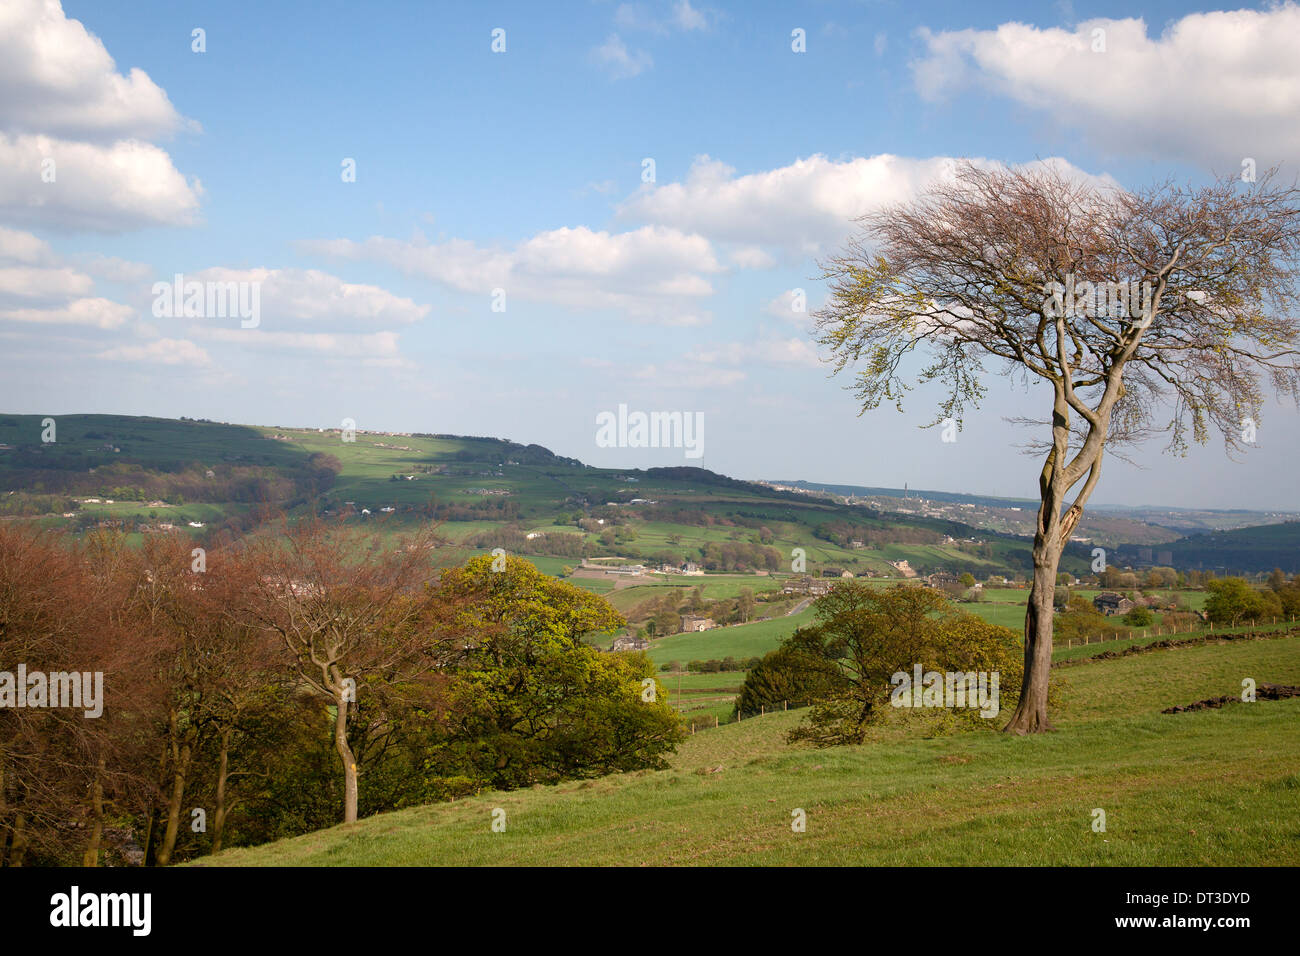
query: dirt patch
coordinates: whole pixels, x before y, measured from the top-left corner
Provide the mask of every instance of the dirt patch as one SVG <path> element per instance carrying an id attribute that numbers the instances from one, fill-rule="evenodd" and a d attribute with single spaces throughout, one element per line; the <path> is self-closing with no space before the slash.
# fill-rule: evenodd
<path id="1" fill-rule="evenodd" d="M 1176 714 L 1208 709 L 1215 709 L 1231 704 L 1243 702 L 1239 696 L 1226 695 L 1218 697 L 1205 699 L 1188 705 L 1177 706 L 1162 710 L 1163 714 Z M 1256 687 L 1256 700 L 1281 700 L 1300 696 L 1300 687 L 1289 685 L 1262 683 Z"/>

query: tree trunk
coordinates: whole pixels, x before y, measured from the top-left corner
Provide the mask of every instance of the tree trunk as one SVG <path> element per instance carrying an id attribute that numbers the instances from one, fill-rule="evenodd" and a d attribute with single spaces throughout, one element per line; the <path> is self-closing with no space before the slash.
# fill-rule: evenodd
<path id="1" fill-rule="evenodd" d="M 156 861 L 158 866 L 166 866 L 170 864 L 178 834 L 188 768 L 191 756 L 191 749 L 188 742 L 180 747 L 174 767 L 172 791 L 169 800 L 167 822 L 161 846 L 158 851 Z"/>
<path id="2" fill-rule="evenodd" d="M 216 787 L 212 847 L 212 853 L 221 851 L 226 813 L 226 789 L 228 777 L 229 751 L 229 743 L 233 727 L 228 726 L 222 729 L 220 740 L 219 766 Z"/>
<path id="3" fill-rule="evenodd" d="M 1056 579 L 1062 549 L 1057 528 L 1049 528 L 1047 533 L 1036 535 L 1033 551 L 1034 571 L 1027 609 L 1025 627 L 1024 666 L 1025 672 L 1017 707 L 1005 730 L 1017 734 L 1035 733 L 1054 729 L 1046 711 L 1053 644 L 1053 613 Z"/>
<path id="4" fill-rule="evenodd" d="M 12 829 L 12 840 L 9 848 L 8 865 L 12 867 L 23 867 L 27 847 L 26 816 L 21 810 L 16 815 Z"/>
<path id="5" fill-rule="evenodd" d="M 347 703 L 341 691 L 336 694 L 335 745 L 343 765 L 345 785 L 344 823 L 355 822 L 357 818 L 358 796 L 358 777 L 355 757 L 347 739 Z"/>
<path id="6" fill-rule="evenodd" d="M 6 794 L 7 783 L 3 751 L 0 751 L 0 868 L 4 867 L 6 864 L 11 825 L 9 821 L 9 809 Z"/>
<path id="7" fill-rule="evenodd" d="M 104 806 L 103 775 L 105 768 L 105 758 L 101 755 L 98 760 L 93 784 L 91 805 L 92 811 L 92 823 L 90 835 L 86 849 L 83 855 L 82 865 L 86 867 L 98 867 L 103 829 L 103 810 Z"/>

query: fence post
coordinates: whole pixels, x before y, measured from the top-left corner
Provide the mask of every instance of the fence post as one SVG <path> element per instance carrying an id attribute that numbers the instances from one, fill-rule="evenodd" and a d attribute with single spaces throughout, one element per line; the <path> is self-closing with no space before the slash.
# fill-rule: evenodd
<path id="1" fill-rule="evenodd" d="M 760 716 L 766 715 L 765 714 L 765 705 L 761 704 L 760 707 Z"/>
<path id="2" fill-rule="evenodd" d="M 691 733 L 694 734 L 695 732 L 695 723 L 692 719 L 691 726 Z"/>

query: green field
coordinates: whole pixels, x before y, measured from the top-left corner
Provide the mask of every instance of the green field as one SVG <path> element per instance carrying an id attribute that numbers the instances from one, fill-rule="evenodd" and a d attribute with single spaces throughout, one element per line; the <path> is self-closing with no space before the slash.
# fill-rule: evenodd
<path id="1" fill-rule="evenodd" d="M 783 735 L 804 717 L 800 712 L 781 713 L 697 732 L 680 747 L 671 768 L 482 796 L 390 813 L 258 848 L 225 851 L 199 865 L 1087 865 L 1187 866 L 1300 864 L 1300 734 L 1295 733 L 1300 701 L 1260 702 L 1176 715 L 1161 715 L 1162 708 L 1239 691 L 1241 678 L 1300 684 L 1300 635 L 1164 650 L 1070 667 L 1056 676 L 1061 698 L 1054 733 L 1018 739 L 986 730 L 928 739 L 906 723 L 885 725 L 867 745 L 819 750 L 787 744 Z M 505 809 L 506 832 L 490 831 L 492 809 Z M 791 832 L 791 813 L 806 812 L 807 832 Z M 1092 830 L 1095 808 L 1106 813 L 1105 833 Z"/>
<path id="2" fill-rule="evenodd" d="M 810 624 L 813 618 L 812 609 L 808 608 L 796 615 L 695 633 L 681 633 L 652 641 L 647 654 L 657 665 L 679 660 L 683 665 L 692 660 L 722 659 L 729 656 L 739 659 L 760 656 L 774 649 L 798 627 Z"/>

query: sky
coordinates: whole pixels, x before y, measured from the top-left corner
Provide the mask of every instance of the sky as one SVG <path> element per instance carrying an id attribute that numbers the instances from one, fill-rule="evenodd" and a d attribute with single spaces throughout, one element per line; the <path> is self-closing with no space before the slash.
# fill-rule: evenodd
<path id="1" fill-rule="evenodd" d="M 43 414 L 105 413 L 204 418 L 240 423 L 501 436 L 605 467 L 700 466 L 731 475 L 1033 497 L 1039 465 L 1022 448 L 1041 434 L 1007 419 L 1046 416 L 1043 389 L 988 371 L 988 396 L 951 443 L 931 423 L 941 394 L 919 387 L 904 402 L 865 413 L 817 352 L 810 315 L 827 297 L 816 264 L 853 235 L 857 216 L 916 195 L 964 157 L 1009 166 L 1047 162 L 1135 189 L 1169 177 L 1193 183 L 1239 170 L 1245 158 L 1294 176 L 1300 154 L 1300 7 L 1292 3 L 1220 8 L 1178 3 L 745 2 L 576 0 L 556 3 L 221 3 L 7 0 L 0 7 L 0 411 Z M 1182 457 L 1162 453 L 1162 438 L 1105 463 L 1095 503 L 1294 510 L 1300 422 L 1293 404 L 1268 402 L 1253 446 L 1232 460 L 1217 440 Z M 680 448 L 603 447 L 596 418 L 623 405 L 630 412 L 680 412 L 703 424 L 699 458 Z M 168 310 L 177 276 L 206 290 L 236 282 L 247 309 Z"/>

